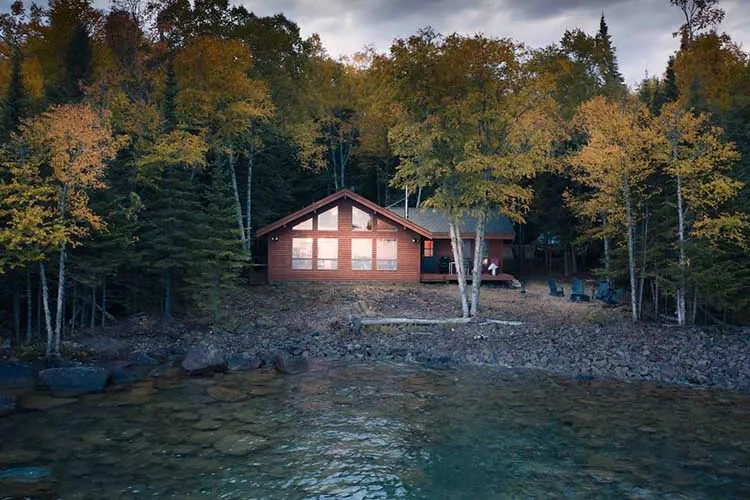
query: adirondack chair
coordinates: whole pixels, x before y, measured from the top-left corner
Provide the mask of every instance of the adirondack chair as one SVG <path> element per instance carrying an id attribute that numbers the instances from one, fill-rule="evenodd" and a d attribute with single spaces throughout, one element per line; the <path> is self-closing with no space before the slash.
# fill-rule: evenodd
<path id="1" fill-rule="evenodd" d="M 562 287 L 558 287 L 556 281 L 556 280 L 550 278 L 549 280 L 548 278 L 548 285 L 550 290 L 550 294 L 551 296 L 560 297 L 564 297 L 564 291 Z"/>
<path id="2" fill-rule="evenodd" d="M 619 288 L 615 291 L 610 291 L 609 295 L 604 299 L 605 304 L 611 306 L 615 306 L 620 305 L 624 294 L 624 288 Z"/>
<path id="3" fill-rule="evenodd" d="M 597 300 L 605 300 L 610 295 L 611 291 L 609 286 L 609 282 L 605 280 L 601 280 L 597 282 L 597 286 L 593 293 L 593 298 Z"/>
<path id="4" fill-rule="evenodd" d="M 590 297 L 585 293 L 585 285 L 584 281 L 580 280 L 573 280 L 571 286 L 571 301 L 582 302 L 589 301 Z"/>

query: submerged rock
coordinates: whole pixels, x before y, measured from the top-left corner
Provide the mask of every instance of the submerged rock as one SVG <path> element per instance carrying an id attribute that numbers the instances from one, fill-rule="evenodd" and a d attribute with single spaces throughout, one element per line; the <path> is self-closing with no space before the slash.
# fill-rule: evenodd
<path id="1" fill-rule="evenodd" d="M 260 368 L 262 361 L 259 357 L 243 353 L 238 355 L 230 356 L 227 360 L 227 369 L 230 371 L 245 371 L 254 370 Z"/>
<path id="2" fill-rule="evenodd" d="M 1 393 L 0 394 L 0 416 L 5 415 L 14 411 L 16 407 L 16 398 L 13 396 Z"/>
<path id="3" fill-rule="evenodd" d="M 194 374 L 214 370 L 220 370 L 226 368 L 226 354 L 218 347 L 211 345 L 199 346 L 189 349 L 184 360 L 181 363 L 182 367 L 186 372 Z"/>
<path id="4" fill-rule="evenodd" d="M 9 389 L 30 389 L 34 387 L 34 373 L 31 365 L 23 363 L 0 363 L 0 388 Z"/>
<path id="5" fill-rule="evenodd" d="M 4 498 L 20 498 L 35 497 L 53 492 L 56 482 L 52 476 L 50 468 L 45 467 L 30 466 L 28 467 L 13 467 L 4 469 L 0 469 L 0 492 L 2 492 Z"/>
<path id="6" fill-rule="evenodd" d="M 305 372 L 309 368 L 309 364 L 306 358 L 299 356 L 293 356 L 286 352 L 280 351 L 274 356 L 274 367 L 280 372 L 289 375 L 299 374 Z"/>
<path id="7" fill-rule="evenodd" d="M 39 377 L 41 384 L 49 388 L 54 394 L 75 395 L 80 395 L 102 391 L 106 385 L 110 374 L 109 370 L 100 367 L 86 366 L 54 368 L 41 371 Z"/>
<path id="8" fill-rule="evenodd" d="M 238 434 L 226 436 L 215 443 L 214 448 L 221 453 L 232 456 L 242 456 L 250 454 L 252 452 L 266 447 L 268 442 L 266 438 L 249 434 Z"/>

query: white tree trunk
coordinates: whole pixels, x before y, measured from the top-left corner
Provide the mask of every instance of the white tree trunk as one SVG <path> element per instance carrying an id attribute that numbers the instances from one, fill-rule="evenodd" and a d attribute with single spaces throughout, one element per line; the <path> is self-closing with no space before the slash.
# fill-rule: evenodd
<path id="1" fill-rule="evenodd" d="M 458 224 L 454 219 L 449 220 L 449 228 L 451 244 L 454 259 L 462 310 L 462 314 L 464 318 L 469 317 L 469 307 L 466 292 L 466 276 L 463 261 L 463 256 L 462 241 Z"/>
<path id="2" fill-rule="evenodd" d="M 248 156 L 247 185 L 246 186 L 246 237 L 246 250 L 249 255 L 251 251 L 251 226 L 252 220 L 251 216 L 252 200 L 252 183 L 255 151 L 253 146 L 251 144 Z"/>
<path id="3" fill-rule="evenodd" d="M 42 290 L 42 301 L 44 310 L 45 324 L 47 336 L 47 340 L 46 355 L 50 357 L 53 353 L 53 348 L 54 332 L 52 328 L 51 311 L 50 313 L 48 294 L 48 287 L 44 263 L 40 262 L 39 264 L 40 268 L 40 279 Z"/>
<path id="4" fill-rule="evenodd" d="M 230 172 L 233 194 L 235 202 L 235 209 L 242 249 L 246 249 L 247 245 L 245 235 L 242 212 L 235 166 L 234 161 L 233 152 L 230 150 L 228 154 L 228 163 Z"/>
<path id="5" fill-rule="evenodd" d="M 676 297 L 677 305 L 677 316 L 678 324 L 682 326 L 686 325 L 686 306 L 685 302 L 686 286 L 686 258 L 684 245 L 685 239 L 683 201 L 681 185 L 681 176 L 678 169 L 677 174 L 677 198 L 678 220 L 678 239 L 679 261 L 679 270 L 680 274 Z M 676 155 L 676 148 L 673 153 Z"/>
<path id="6" fill-rule="evenodd" d="M 472 282 L 471 306 L 470 315 L 475 317 L 479 311 L 479 306 L 480 290 L 482 278 L 482 253 L 486 224 L 486 213 L 483 212 L 479 214 L 477 224 L 475 236 L 474 261 L 473 267 Z"/>
<path id="7" fill-rule="evenodd" d="M 605 270 L 609 281 L 610 263 L 610 241 L 608 236 L 604 236 L 603 240 L 604 246 Z M 602 223 L 605 229 L 608 223 L 608 217 L 605 215 Z"/>
<path id="8" fill-rule="evenodd" d="M 628 265 L 630 282 L 631 300 L 631 310 L 633 322 L 637 322 L 638 318 L 637 309 L 636 284 L 635 267 L 635 249 L 633 220 L 632 209 L 632 202 L 630 196 L 629 183 L 627 173 L 623 174 L 623 192 L 625 200 L 626 210 L 626 220 L 628 240 Z"/>
<path id="9" fill-rule="evenodd" d="M 638 318 L 641 319 L 642 317 L 644 290 L 646 275 L 647 256 L 648 244 L 647 237 L 648 239 L 648 225 L 649 215 L 647 207 L 644 214 L 643 233 L 642 258 L 641 266 L 639 287 L 638 308 Z"/>
<path id="10" fill-rule="evenodd" d="M 65 240 L 61 245 L 59 261 L 58 284 L 56 307 L 55 329 L 54 350 L 53 355 L 60 356 L 60 348 L 63 316 L 64 308 L 65 267 Z"/>

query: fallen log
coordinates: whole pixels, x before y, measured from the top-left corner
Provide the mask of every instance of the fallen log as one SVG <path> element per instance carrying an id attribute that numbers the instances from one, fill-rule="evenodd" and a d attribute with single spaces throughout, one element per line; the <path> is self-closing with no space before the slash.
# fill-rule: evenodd
<path id="1" fill-rule="evenodd" d="M 351 316 L 349 321 L 350 331 L 357 334 L 361 333 L 361 326 L 394 325 L 432 325 L 463 324 L 476 323 L 480 325 L 484 325 L 495 324 L 509 326 L 521 326 L 524 322 L 516 321 L 477 318 L 393 318 L 359 317 Z"/>

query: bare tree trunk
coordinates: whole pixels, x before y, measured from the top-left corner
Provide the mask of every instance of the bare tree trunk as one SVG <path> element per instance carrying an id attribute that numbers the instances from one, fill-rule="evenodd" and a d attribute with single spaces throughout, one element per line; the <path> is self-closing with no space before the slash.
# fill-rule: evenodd
<path id="1" fill-rule="evenodd" d="M 676 297 L 677 305 L 677 319 L 679 325 L 686 325 L 686 306 L 685 302 L 686 286 L 686 265 L 687 267 L 684 245 L 685 239 L 683 203 L 681 180 L 681 176 L 678 169 L 677 174 L 677 198 L 678 220 L 678 238 L 679 260 L 679 268 L 680 274 Z M 673 155 L 676 162 L 676 145 L 673 145 Z"/>
<path id="2" fill-rule="evenodd" d="M 571 268 L 573 273 L 576 274 L 578 273 L 578 265 L 577 256 L 575 248 L 576 247 L 572 244 L 570 245 L 571 249 L 571 254 L 570 252 L 571 260 Z"/>
<path id="3" fill-rule="evenodd" d="M 53 353 L 53 348 L 54 332 L 52 328 L 52 323 L 51 314 L 49 306 L 48 293 L 48 287 L 44 263 L 40 261 L 40 279 L 42 290 L 41 296 L 44 308 L 45 326 L 46 327 L 47 339 L 46 355 L 50 357 Z"/>
<path id="4" fill-rule="evenodd" d="M 563 274 L 566 278 L 570 275 L 569 258 L 569 253 L 568 248 L 566 245 L 563 255 L 564 266 L 563 267 Z M 547 252 L 545 250 L 545 259 L 546 257 Z"/>
<path id="5" fill-rule="evenodd" d="M 421 185 L 418 189 L 416 205 L 416 208 L 420 208 L 419 207 L 421 203 L 422 190 L 422 186 Z"/>
<path id="6" fill-rule="evenodd" d="M 62 328 L 64 305 L 65 270 L 65 251 L 66 243 L 64 240 L 61 245 L 59 261 L 58 280 L 57 305 L 55 323 L 55 336 L 54 355 L 60 355 L 60 347 Z"/>
<path id="7" fill-rule="evenodd" d="M 235 208 L 236 216 L 242 248 L 245 249 L 247 246 L 243 221 L 242 209 L 240 199 L 235 166 L 234 161 L 233 153 L 230 149 L 227 156 L 230 173 L 233 195 L 235 203 Z"/>
<path id="8" fill-rule="evenodd" d="M 101 309 L 102 313 L 101 318 L 101 326 L 103 327 L 105 326 L 106 308 L 106 276 L 102 276 L 102 298 Z"/>
<path id="9" fill-rule="evenodd" d="M 697 285 L 695 285 L 693 291 L 692 303 L 691 320 L 691 324 L 695 324 L 696 322 L 698 306 L 698 289 Z"/>
<path id="10" fill-rule="evenodd" d="M 90 329 L 93 333 L 95 327 L 96 313 L 96 284 L 94 283 L 91 287 L 91 297 L 90 322 Z"/>
<path id="11" fill-rule="evenodd" d="M 20 344 L 21 330 L 21 307 L 20 286 L 18 273 L 14 272 L 12 277 L 13 287 L 13 322 L 16 346 Z"/>
<path id="12" fill-rule="evenodd" d="M 74 284 L 73 290 L 72 307 L 71 323 L 70 336 L 72 339 L 75 335 L 76 325 L 76 321 L 78 313 L 77 285 Z"/>
<path id="13" fill-rule="evenodd" d="M 31 343 L 32 337 L 33 309 L 32 302 L 32 297 L 31 274 L 30 268 L 27 268 L 26 273 L 26 306 L 27 311 L 26 326 L 26 340 L 25 342 L 27 345 Z"/>
<path id="14" fill-rule="evenodd" d="M 405 187 L 404 202 L 405 214 L 405 218 L 408 219 L 409 217 L 408 208 L 409 210 L 408 202 L 409 196 L 409 192 L 408 187 Z"/>
<path id="15" fill-rule="evenodd" d="M 473 264 L 472 283 L 471 308 L 470 315 L 475 317 L 479 311 L 479 306 L 480 290 L 482 278 L 482 253 L 485 234 L 486 222 L 486 213 L 483 211 L 479 214 L 478 218 L 475 236 L 475 243 Z"/>
<path id="16" fill-rule="evenodd" d="M 642 311 L 644 291 L 644 287 L 646 276 L 647 255 L 648 245 L 648 227 L 649 213 L 647 207 L 644 215 L 643 230 L 643 234 L 642 257 L 640 277 L 638 307 L 638 318 L 642 319 Z"/>
<path id="17" fill-rule="evenodd" d="M 605 270 L 609 281 L 610 263 L 611 262 L 610 255 L 610 242 L 609 237 L 605 236 L 603 239 L 604 247 L 605 266 Z M 605 227 L 605 231 L 608 223 L 608 217 L 605 215 L 603 218 L 603 226 Z"/>
<path id="18" fill-rule="evenodd" d="M 627 173 L 623 173 L 623 191 L 626 207 L 626 221 L 628 237 L 628 265 L 630 282 L 631 300 L 631 310 L 633 323 L 638 321 L 637 307 L 635 265 L 635 248 L 632 208 L 632 203 L 630 196 L 629 183 Z"/>
<path id="19" fill-rule="evenodd" d="M 469 307 L 466 294 L 466 276 L 463 264 L 463 256 L 462 241 L 458 224 L 455 219 L 451 218 L 449 222 L 449 229 L 452 249 L 457 275 L 458 285 L 462 309 L 462 314 L 465 318 L 469 317 Z"/>
<path id="20" fill-rule="evenodd" d="M 248 156 L 247 182 L 246 189 L 246 250 L 249 256 L 251 252 L 251 235 L 252 219 L 251 215 L 252 201 L 252 185 L 254 161 L 255 150 L 253 145 L 251 144 Z"/>

